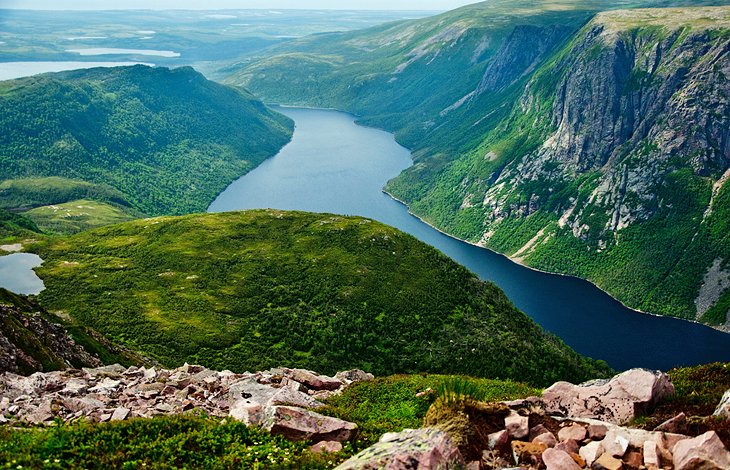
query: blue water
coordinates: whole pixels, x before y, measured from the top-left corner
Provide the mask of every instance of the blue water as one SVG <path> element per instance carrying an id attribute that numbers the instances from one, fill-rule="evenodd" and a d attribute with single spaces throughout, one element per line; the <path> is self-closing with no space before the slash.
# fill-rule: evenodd
<path id="1" fill-rule="evenodd" d="M 353 116 L 335 111 L 281 108 L 282 112 L 296 121 L 296 128 L 292 142 L 277 155 L 235 182 L 210 205 L 209 212 L 259 208 L 312 211 L 369 217 L 398 228 L 433 246 L 474 272 L 481 278 L 493 282 L 503 289 L 514 304 L 546 329 L 556 334 L 578 352 L 607 362 L 616 369 L 643 367 L 660 369 L 718 361 L 730 361 L 730 335 L 690 322 L 642 314 L 628 309 L 588 282 L 576 278 L 542 273 L 525 268 L 496 253 L 448 237 L 409 214 L 406 208 L 382 192 L 384 183 L 412 164 L 409 151 L 396 143 L 390 133 L 355 125 Z"/>
<path id="2" fill-rule="evenodd" d="M 32 269 L 42 264 L 42 260 L 38 255 L 26 253 L 16 253 L 7 255 L 0 256 L 0 287 L 18 294 L 31 295 L 35 295 L 41 292 L 45 287 L 43 282 Z"/>

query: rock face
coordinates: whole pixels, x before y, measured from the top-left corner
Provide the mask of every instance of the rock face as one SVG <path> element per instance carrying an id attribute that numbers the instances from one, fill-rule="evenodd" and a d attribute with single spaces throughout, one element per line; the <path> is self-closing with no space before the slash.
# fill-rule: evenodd
<path id="1" fill-rule="evenodd" d="M 346 385 L 338 380 L 308 371 L 304 374 L 294 373 L 288 369 L 275 369 L 263 372 L 239 374 L 228 371 L 213 371 L 200 366 L 186 364 L 180 368 L 169 370 L 152 368 L 124 367 L 118 365 L 40 373 L 25 377 L 9 373 L 0 374 L 0 421 L 9 423 L 28 422 L 39 424 L 51 422 L 55 417 L 67 421 L 83 418 L 95 422 L 202 411 L 211 416 L 235 418 L 249 424 L 262 425 L 274 433 L 298 440 L 305 439 L 335 441 L 350 439 L 357 428 L 354 424 L 323 416 L 306 409 L 324 406 L 312 396 L 321 391 L 316 386 L 323 386 L 331 393 L 339 393 Z M 307 379 L 308 385 L 294 381 L 294 376 Z M 339 383 L 338 389 L 332 390 L 334 383 Z"/>
<path id="2" fill-rule="evenodd" d="M 461 454 L 445 432 L 434 428 L 424 428 L 413 430 L 405 430 L 399 433 L 388 433 L 382 436 L 379 442 L 354 456 L 337 467 L 338 470 L 367 470 L 371 469 L 408 470 L 412 469 L 427 470 L 453 470 L 464 468 L 465 463 Z"/>
<path id="3" fill-rule="evenodd" d="M 49 321 L 36 304 L 28 302 L 28 308 L 0 305 L 0 369 L 0 373 L 5 372 L 28 374 L 38 371 L 49 371 L 62 369 L 70 367 L 94 367 L 102 365 L 101 361 L 75 342 L 61 325 Z"/>
<path id="4" fill-rule="evenodd" d="M 693 439 L 689 439 L 678 442 L 673 448 L 674 464 L 675 470 L 723 469 L 730 469 L 730 454 L 714 431 L 710 431 Z"/>
<path id="5" fill-rule="evenodd" d="M 721 417 L 730 418 L 730 390 L 727 390 L 724 394 L 717 407 L 713 414 L 715 416 Z"/>
<path id="6" fill-rule="evenodd" d="M 546 412 L 572 418 L 593 418 L 616 424 L 622 424 L 635 417 L 638 413 L 646 410 L 674 392 L 674 388 L 667 375 L 661 372 L 654 372 L 642 369 L 632 369 L 616 376 L 607 381 L 596 381 L 580 385 L 575 385 L 565 382 L 559 382 L 550 387 L 543 392 L 543 399 Z"/>

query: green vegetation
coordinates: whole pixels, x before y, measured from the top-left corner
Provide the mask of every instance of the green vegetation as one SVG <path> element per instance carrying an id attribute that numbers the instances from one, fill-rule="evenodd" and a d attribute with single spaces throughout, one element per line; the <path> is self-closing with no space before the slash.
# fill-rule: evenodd
<path id="1" fill-rule="evenodd" d="M 44 240 L 28 247 L 46 261 L 37 271 L 47 286 L 39 298 L 50 311 L 65 311 L 75 320 L 171 367 L 187 361 L 221 369 L 259 370 L 282 365 L 308 368 L 326 373 L 355 367 L 381 374 L 416 372 L 458 373 L 547 384 L 560 379 L 581 380 L 609 373 L 608 366 L 579 356 L 515 308 L 495 285 L 479 281 L 474 275 L 434 249 L 393 228 L 366 219 L 280 211 L 251 211 L 140 220 L 88 231 L 70 237 Z"/>
<path id="2" fill-rule="evenodd" d="M 289 119 L 268 109 L 246 92 L 210 82 L 190 68 L 169 69 L 135 66 L 112 68 L 101 68 L 42 75 L 0 83 L 0 208 L 26 209 L 84 199 L 113 204 L 122 211 L 129 207 L 146 214 L 178 214 L 205 210 L 216 195 L 235 179 L 277 152 L 290 138 L 293 126 Z M 108 207 L 105 215 L 98 214 L 77 224 L 58 224 L 43 215 L 41 221 L 63 231 L 74 231 L 109 218 Z"/>
<path id="3" fill-rule="evenodd" d="M 710 63 L 714 48 L 722 49 L 727 41 L 730 10 L 726 7 L 695 8 L 716 2 L 661 1 L 589 2 L 578 0 L 533 3 L 499 0 L 475 4 L 426 19 L 390 24 L 359 31 L 307 37 L 271 48 L 255 59 L 228 68 L 226 82 L 245 86 L 269 101 L 339 108 L 359 115 L 361 122 L 394 131 L 399 142 L 413 149 L 414 165 L 387 184 L 386 190 L 426 221 L 451 234 L 513 256 L 530 266 L 587 278 L 631 307 L 655 313 L 699 320 L 714 325 L 726 324 L 730 290 L 708 299 L 710 309 L 698 311 L 695 305 L 709 267 L 719 259 L 723 273 L 730 271 L 730 218 L 719 200 L 728 198 L 728 184 L 721 188 L 706 218 L 713 185 L 726 169 L 719 140 L 707 137 L 711 149 L 690 149 L 657 164 L 664 152 L 652 138 L 630 140 L 609 155 L 581 154 L 578 143 L 558 156 L 538 154 L 560 119 L 559 109 L 594 109 L 575 121 L 586 126 L 565 131 L 561 138 L 566 142 L 597 130 L 623 126 L 647 112 L 621 106 L 600 118 L 602 102 L 639 102 L 653 112 L 644 117 L 652 135 L 659 135 L 672 107 L 658 114 L 651 107 L 660 102 L 660 85 L 684 80 L 678 70 Z M 642 194 L 629 190 L 617 196 L 615 180 L 607 193 L 622 199 L 620 206 L 636 215 L 627 228 L 612 225 L 615 200 L 592 199 L 594 190 L 609 179 L 608 172 L 625 164 Z M 692 80 L 706 89 L 697 96 L 724 97 L 726 79 L 717 65 Z M 716 103 L 702 102 L 700 112 L 708 112 L 719 134 L 726 125 Z M 624 41 L 626 52 L 646 60 L 617 57 L 615 65 L 609 62 L 617 49 L 605 42 L 615 35 Z M 634 64 L 624 76 L 600 70 L 622 68 L 624 61 Z M 657 48 L 666 51 L 654 70 L 648 67 Z M 560 218 L 572 207 L 577 208 L 568 221 L 580 220 L 572 227 Z M 597 96 L 598 91 L 610 90 L 615 84 L 618 96 Z M 586 79 L 567 81 L 575 69 Z M 692 50 L 693 55 L 674 56 L 677 49 Z M 681 135 L 695 135 L 699 130 L 689 126 Z M 692 162 L 709 160 L 701 170 Z M 604 11 L 651 6 L 645 9 Z"/>
<path id="4" fill-rule="evenodd" d="M 36 224 L 31 220 L 21 215 L 12 213 L 0 208 L 0 242 L 12 242 L 23 237 L 33 235 L 37 235 L 40 231 Z"/>
<path id="5" fill-rule="evenodd" d="M 38 207 L 24 213 L 23 215 L 31 220 L 45 232 L 68 233 L 76 233 L 88 229 L 131 220 L 141 217 L 141 214 L 131 209 L 87 199 L 83 199 L 61 204 Z"/>
<path id="6" fill-rule="evenodd" d="M 357 423 L 360 431 L 358 439 L 336 454 L 315 455 L 308 451 L 309 443 L 294 443 L 234 421 L 221 421 L 193 415 L 130 420 L 125 422 L 94 424 L 80 423 L 43 428 L 19 429 L 0 428 L 0 468 L 34 467 L 53 468 L 289 468 L 332 468 L 356 452 L 378 440 L 383 433 L 421 426 L 427 411 L 434 398 L 432 394 L 416 397 L 417 393 L 457 378 L 432 375 L 384 376 L 373 381 L 354 384 L 340 395 L 332 397 L 320 412 Z M 536 389 L 518 383 L 459 377 L 463 381 L 470 383 L 486 400 L 501 400 L 521 398 L 538 393 Z"/>

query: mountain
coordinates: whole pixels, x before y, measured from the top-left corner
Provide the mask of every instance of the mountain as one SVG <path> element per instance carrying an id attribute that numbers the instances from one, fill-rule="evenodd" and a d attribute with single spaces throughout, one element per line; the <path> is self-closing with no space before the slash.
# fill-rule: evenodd
<path id="1" fill-rule="evenodd" d="M 139 220 L 91 230 L 70 237 L 45 239 L 27 248 L 40 254 L 45 262 L 37 271 L 47 287 L 38 298 L 51 311 L 61 311 L 112 339 L 172 367 L 187 362 L 242 372 L 281 366 L 302 367 L 329 373 L 356 367 L 378 374 L 414 372 L 464 373 L 546 384 L 563 377 L 578 381 L 608 372 L 605 364 L 582 358 L 515 308 L 495 285 L 484 282 L 437 250 L 395 229 L 367 219 L 323 214 L 261 210 Z"/>
<path id="2" fill-rule="evenodd" d="M 387 25 L 357 32 L 307 38 L 274 49 L 253 63 L 230 67 L 227 82 L 244 85 L 266 100 L 340 108 L 359 115 L 362 123 L 393 130 L 400 142 L 414 150 L 414 165 L 386 185 L 386 191 L 407 204 L 415 214 L 448 233 L 501 252 L 532 267 L 585 277 L 633 308 L 723 326 L 730 303 L 730 277 L 725 182 L 729 165 L 727 93 L 729 7 L 614 10 L 623 7 L 709 4 L 705 2 L 592 2 L 566 0 L 547 3 L 494 1 L 472 5 L 428 19 Z M 282 87 L 283 77 L 289 77 L 290 86 Z"/>
<path id="3" fill-rule="evenodd" d="M 0 82 L 0 200 L 5 209 L 23 209 L 91 199 L 133 216 L 186 213 L 205 210 L 218 193 L 234 180 L 277 152 L 290 138 L 293 126 L 289 119 L 270 110 L 248 93 L 209 81 L 191 68 L 153 68 L 139 65 L 131 67 L 101 68 L 42 75 Z"/>
<path id="4" fill-rule="evenodd" d="M 118 361 L 127 364 L 140 364 L 143 360 L 134 354 L 113 345 L 96 333 L 85 328 L 71 325 L 65 327 L 50 315 L 35 301 L 0 288 L 0 348 L 3 352 L 0 362 L 0 374 L 7 372 L 26 375 L 39 371 L 46 372 L 69 368 L 94 367 L 102 366 L 104 360 L 111 362 Z"/>

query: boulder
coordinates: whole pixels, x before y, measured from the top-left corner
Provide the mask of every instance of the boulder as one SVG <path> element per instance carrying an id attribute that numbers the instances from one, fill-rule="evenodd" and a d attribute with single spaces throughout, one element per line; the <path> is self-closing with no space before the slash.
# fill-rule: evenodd
<path id="1" fill-rule="evenodd" d="M 612 456 L 620 458 L 624 456 L 629 446 L 630 442 L 628 438 L 621 432 L 617 430 L 610 430 L 606 435 L 605 439 L 601 442 L 605 453 Z"/>
<path id="2" fill-rule="evenodd" d="M 580 470 L 580 467 L 569 454 L 563 451 L 549 448 L 542 453 L 542 459 L 548 470 Z"/>
<path id="3" fill-rule="evenodd" d="M 579 453 L 580 457 L 584 459 L 589 468 L 604 452 L 601 442 L 597 441 L 593 441 L 580 448 Z"/>
<path id="4" fill-rule="evenodd" d="M 335 374 L 334 378 L 346 384 L 350 384 L 356 382 L 374 380 L 374 375 L 363 371 L 359 369 L 354 369 L 347 371 L 342 371 Z"/>
<path id="5" fill-rule="evenodd" d="M 681 413 L 676 416 L 662 423 L 653 429 L 656 431 L 660 431 L 673 433 L 686 434 L 688 431 L 688 424 L 687 419 L 685 413 Z"/>
<path id="6" fill-rule="evenodd" d="M 420 470 L 453 470 L 463 468 L 465 464 L 462 455 L 445 432 L 434 428 L 424 428 L 413 430 L 405 430 L 399 433 L 388 433 L 383 436 L 378 443 L 366 449 L 339 465 L 336 469 L 341 470 L 370 470 L 386 468 L 390 470 L 408 470 L 416 468 Z"/>
<path id="7" fill-rule="evenodd" d="M 279 435 L 294 441 L 311 440 L 315 442 L 324 441 L 345 441 L 351 439 L 357 429 L 356 424 L 331 417 L 324 416 L 317 413 L 300 408 L 288 406 L 271 406 L 264 411 L 263 427 L 272 434 Z"/>
<path id="8" fill-rule="evenodd" d="M 647 410 L 675 391 L 666 373 L 641 369 L 632 369 L 607 380 L 594 381 L 579 385 L 574 385 L 567 382 L 558 382 L 544 391 L 542 397 L 546 412 L 571 418 L 593 418 L 616 424 L 624 424 L 638 414 Z"/>
<path id="9" fill-rule="evenodd" d="M 629 451 L 624 457 L 624 461 L 626 465 L 631 469 L 638 470 L 641 465 L 642 467 L 643 461 L 643 457 L 641 452 L 633 451 Z"/>
<path id="10" fill-rule="evenodd" d="M 504 419 L 505 424 L 505 428 L 513 439 L 521 439 L 527 437 L 529 433 L 529 418 L 513 412 Z"/>
<path id="11" fill-rule="evenodd" d="M 128 418 L 131 412 L 132 411 L 124 407 L 119 407 L 115 409 L 116 410 L 112 413 L 111 420 L 112 421 L 119 421 L 124 420 Z"/>
<path id="12" fill-rule="evenodd" d="M 595 440 L 600 440 L 604 439 L 608 430 L 606 426 L 602 424 L 590 424 L 587 428 L 588 435 L 590 439 Z"/>
<path id="13" fill-rule="evenodd" d="M 730 418 L 730 389 L 724 393 L 716 409 L 713 414 L 713 416 L 717 416 L 721 417 Z"/>
<path id="14" fill-rule="evenodd" d="M 592 470 L 623 470 L 623 465 L 622 461 L 604 452 L 591 466 Z"/>
<path id="15" fill-rule="evenodd" d="M 341 443 L 337 441 L 322 441 L 310 447 L 311 452 L 316 453 L 335 453 L 340 451 L 344 448 Z"/>
<path id="16" fill-rule="evenodd" d="M 546 444 L 539 442 L 534 442 L 513 441 L 511 444 L 514 461 L 516 465 L 525 464 L 539 464 L 541 461 L 541 455 L 547 448 Z"/>
<path id="17" fill-rule="evenodd" d="M 562 450 L 570 454 L 578 454 L 580 447 L 579 443 L 577 441 L 570 439 L 559 443 L 554 446 L 558 450 Z"/>
<path id="18" fill-rule="evenodd" d="M 692 439 L 688 439 L 678 442 L 674 447 L 672 451 L 674 459 L 674 466 L 675 470 L 694 470 L 717 469 L 730 469 L 730 454 L 720 439 L 714 431 L 710 431 L 702 435 Z"/>
<path id="19" fill-rule="evenodd" d="M 558 432 L 558 437 L 559 441 L 565 441 L 571 439 L 577 441 L 581 441 L 585 439 L 587 434 L 586 428 L 578 424 L 574 424 L 563 428 Z"/>
<path id="20" fill-rule="evenodd" d="M 509 444 L 510 438 L 509 434 L 506 430 L 502 430 L 489 434 L 487 437 L 487 450 L 505 450 L 509 448 Z"/>
<path id="21" fill-rule="evenodd" d="M 337 379 L 327 376 L 319 375 L 314 372 L 303 369 L 286 369 L 282 369 L 284 376 L 302 384 L 311 389 L 316 390 L 336 390 L 342 386 L 343 382 Z"/>
<path id="22" fill-rule="evenodd" d="M 555 447 L 558 443 L 557 439 L 553 433 L 548 431 L 535 437 L 531 442 L 538 442 L 543 443 L 549 448 Z"/>

